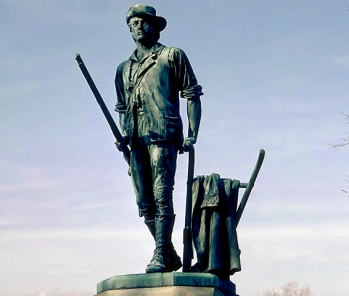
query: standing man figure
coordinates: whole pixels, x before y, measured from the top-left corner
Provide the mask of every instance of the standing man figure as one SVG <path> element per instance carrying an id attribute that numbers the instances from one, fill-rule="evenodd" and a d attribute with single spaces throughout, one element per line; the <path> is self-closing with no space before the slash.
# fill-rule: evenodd
<path id="1" fill-rule="evenodd" d="M 161 31 L 165 29 L 167 23 L 165 18 L 156 15 L 156 10 L 150 6 L 138 4 L 127 10 L 126 20 L 133 39 L 136 44 L 136 49 L 129 59 L 119 65 L 117 69 L 115 81 L 117 97 L 117 101 L 115 110 L 119 113 L 121 129 L 125 140 L 121 145 L 129 145 L 131 149 L 130 168 L 132 180 L 140 213 L 155 240 L 156 246 L 153 257 L 146 269 L 146 273 L 161 272 L 169 272 L 177 270 L 182 266 L 181 260 L 174 249 L 171 238 L 175 217 L 172 196 L 176 166 L 177 154 L 186 150 L 184 143 L 196 144 L 201 116 L 201 104 L 200 97 L 202 93 L 186 55 L 181 49 L 166 47 L 158 42 Z M 188 132 L 188 137 L 184 139 L 182 121 L 180 115 L 179 95 L 187 100 Z"/>

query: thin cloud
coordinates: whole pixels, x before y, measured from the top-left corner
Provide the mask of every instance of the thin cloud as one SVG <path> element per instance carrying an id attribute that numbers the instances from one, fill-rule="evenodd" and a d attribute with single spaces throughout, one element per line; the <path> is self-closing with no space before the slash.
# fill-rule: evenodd
<path id="1" fill-rule="evenodd" d="M 60 289 L 54 289 L 52 290 L 44 290 L 39 292 L 34 296 L 91 296 L 91 291 L 85 291 L 81 290 L 77 291 L 63 291 Z"/>
<path id="2" fill-rule="evenodd" d="M 25 167 L 20 166 L 19 164 L 8 163 L 3 165 L 6 169 L 6 173 L 5 176 L 2 180 L 2 185 L 0 182 L 0 192 L 5 192 L 21 191 L 41 189 L 54 189 L 62 186 L 62 182 L 57 180 L 53 180 L 47 177 L 47 173 L 45 168 L 39 167 L 35 167 L 31 166 Z"/>

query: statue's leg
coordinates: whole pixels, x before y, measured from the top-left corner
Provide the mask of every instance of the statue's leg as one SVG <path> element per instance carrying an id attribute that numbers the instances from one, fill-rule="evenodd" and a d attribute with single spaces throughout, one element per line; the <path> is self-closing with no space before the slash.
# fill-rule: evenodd
<path id="1" fill-rule="evenodd" d="M 156 208 L 154 200 L 153 190 L 152 183 L 152 170 L 150 165 L 149 154 L 148 149 L 134 149 L 131 153 L 131 164 L 130 162 L 132 180 L 135 193 L 136 197 L 136 201 L 140 211 L 140 215 L 144 217 L 144 221 L 155 240 L 155 216 Z"/>
<path id="2" fill-rule="evenodd" d="M 172 197 L 176 167 L 177 151 L 175 145 L 169 144 L 165 144 L 163 145 L 151 145 L 149 149 L 152 167 L 153 187 L 153 193 L 156 207 L 155 224 L 155 233 L 156 247 L 153 258 L 147 268 L 147 273 L 154 272 L 174 271 L 179 269 L 182 265 L 180 258 L 177 254 L 173 246 L 171 238 L 175 219 Z"/>
<path id="3" fill-rule="evenodd" d="M 170 231 L 170 238 L 167 245 L 165 252 L 165 262 L 166 270 L 170 272 L 175 271 L 182 267 L 182 264 L 181 259 L 176 252 L 172 243 L 171 237 L 175 220 L 175 215 L 174 215 L 169 219 Z"/>
<path id="4" fill-rule="evenodd" d="M 176 252 L 172 243 L 171 238 L 175 219 L 175 215 L 156 215 L 153 222 L 145 222 L 148 227 L 154 238 L 156 243 L 156 247 L 153 258 L 151 262 L 147 268 L 147 273 L 156 272 L 170 272 L 175 271 L 182 267 L 181 259 Z M 159 222 L 160 219 L 168 221 L 166 222 Z M 162 256 L 159 259 L 159 254 Z"/>
<path id="5" fill-rule="evenodd" d="M 155 240 L 156 240 L 155 233 L 155 216 L 147 217 L 149 216 L 144 216 L 144 222 L 148 228 L 148 229 L 153 237 L 154 239 Z"/>
<path id="6" fill-rule="evenodd" d="M 154 255 L 146 270 L 147 273 L 164 272 L 169 272 L 174 271 L 172 256 L 170 261 L 170 250 L 172 247 L 172 251 L 175 252 L 171 241 L 171 237 L 174 224 L 174 215 L 155 215 L 155 228 L 156 248 L 154 252 Z M 178 260 L 177 265 L 179 265 L 177 269 L 182 266 L 179 258 L 177 254 Z"/>

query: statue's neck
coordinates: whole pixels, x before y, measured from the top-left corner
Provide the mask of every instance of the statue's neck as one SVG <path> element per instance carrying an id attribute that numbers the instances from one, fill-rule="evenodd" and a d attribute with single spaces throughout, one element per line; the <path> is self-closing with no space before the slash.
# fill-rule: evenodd
<path id="1" fill-rule="evenodd" d="M 141 61 L 144 57 L 148 55 L 151 50 L 156 43 L 156 42 L 151 41 L 153 42 L 144 42 L 142 43 L 136 42 L 137 47 L 137 51 L 136 54 L 139 61 Z"/>

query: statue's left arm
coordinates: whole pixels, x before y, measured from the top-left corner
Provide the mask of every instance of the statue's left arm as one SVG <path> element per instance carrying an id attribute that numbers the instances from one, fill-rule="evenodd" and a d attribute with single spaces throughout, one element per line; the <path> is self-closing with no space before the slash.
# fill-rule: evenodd
<path id="1" fill-rule="evenodd" d="M 184 52 L 180 49 L 176 48 L 173 48 L 173 56 L 172 54 L 173 61 L 172 65 L 174 69 L 178 87 L 180 91 L 181 97 L 187 99 L 187 107 L 188 125 L 189 123 L 188 132 L 188 136 L 184 140 L 184 144 L 189 141 L 193 144 L 195 144 L 197 140 L 199 129 L 201 117 L 201 103 L 200 96 L 203 95 L 201 86 L 197 82 L 195 75 L 188 59 Z M 186 145 L 183 145 L 185 149 Z"/>
<path id="2" fill-rule="evenodd" d="M 201 102 L 200 97 L 195 97 L 195 98 L 187 100 L 187 113 L 189 126 L 188 129 L 188 138 L 185 139 L 185 141 L 190 140 L 192 144 L 195 144 L 197 140 L 199 129 L 201 118 Z"/>

